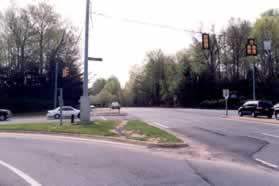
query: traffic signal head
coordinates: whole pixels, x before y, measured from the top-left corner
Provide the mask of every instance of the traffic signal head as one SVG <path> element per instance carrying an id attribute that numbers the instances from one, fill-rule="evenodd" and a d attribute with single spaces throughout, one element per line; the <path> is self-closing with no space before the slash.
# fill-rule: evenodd
<path id="1" fill-rule="evenodd" d="M 202 49 L 209 49 L 210 47 L 210 39 L 209 34 L 205 33 L 203 33 L 202 36 Z"/>
<path id="2" fill-rule="evenodd" d="M 63 70 L 63 77 L 65 77 L 69 76 L 69 67 L 65 67 Z"/>
<path id="3" fill-rule="evenodd" d="M 257 49 L 256 40 L 254 39 L 248 39 L 246 46 L 246 56 L 257 56 Z"/>

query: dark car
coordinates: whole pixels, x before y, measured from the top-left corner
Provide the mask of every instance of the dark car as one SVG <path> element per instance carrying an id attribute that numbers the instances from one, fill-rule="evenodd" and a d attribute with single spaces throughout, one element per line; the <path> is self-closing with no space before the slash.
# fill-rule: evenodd
<path id="1" fill-rule="evenodd" d="M 0 121 L 5 121 L 9 118 L 10 118 L 12 114 L 11 115 L 11 111 L 4 109 L 0 109 Z"/>
<path id="2" fill-rule="evenodd" d="M 261 116 L 267 116 L 268 118 L 272 118 L 274 110 L 273 107 L 272 103 L 268 101 L 246 101 L 238 110 L 238 112 L 239 116 L 248 115 L 250 115 L 254 117 Z"/>

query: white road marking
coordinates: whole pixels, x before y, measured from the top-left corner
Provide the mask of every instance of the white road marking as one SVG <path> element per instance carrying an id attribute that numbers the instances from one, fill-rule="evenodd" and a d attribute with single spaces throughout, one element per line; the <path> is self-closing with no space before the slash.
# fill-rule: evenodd
<path id="1" fill-rule="evenodd" d="M 101 119 L 106 121 L 107 120 L 104 116 L 100 117 L 103 118 Z"/>
<path id="2" fill-rule="evenodd" d="M 279 138 L 279 136 L 267 133 L 261 133 L 262 135 L 276 138 Z"/>
<path id="3" fill-rule="evenodd" d="M 99 139 L 80 138 L 78 137 L 60 136 L 56 135 L 38 134 L 31 134 L 13 133 L 0 133 L 0 138 L 3 137 L 23 138 L 28 139 L 36 139 L 49 141 L 50 140 L 54 141 L 67 142 L 74 142 L 87 143 L 102 144 L 111 145 L 123 148 L 134 149 L 136 150 L 141 149 L 146 149 L 146 147 L 135 144 L 128 144 L 124 142 L 117 142 Z"/>
<path id="4" fill-rule="evenodd" d="M 32 186 L 40 186 L 42 185 L 28 175 L 23 172 L 20 170 L 12 166 L 7 163 L 4 162 L 0 160 L 0 165 L 1 165 L 9 169 L 15 173 L 16 174 L 23 179 Z"/>
<path id="5" fill-rule="evenodd" d="M 169 127 L 157 122 L 151 122 L 154 123 L 156 125 L 157 125 L 164 128 L 169 128 Z"/>
<path id="6" fill-rule="evenodd" d="M 277 169 L 279 167 L 276 165 L 263 160 L 256 158 L 255 160 L 269 167 Z"/>

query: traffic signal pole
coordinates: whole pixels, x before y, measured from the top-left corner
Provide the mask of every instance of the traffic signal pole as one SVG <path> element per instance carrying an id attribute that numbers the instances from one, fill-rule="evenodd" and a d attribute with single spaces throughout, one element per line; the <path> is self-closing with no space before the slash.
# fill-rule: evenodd
<path id="1" fill-rule="evenodd" d="M 84 57 L 84 70 L 83 89 L 83 95 L 80 100 L 81 117 L 81 121 L 84 122 L 89 122 L 90 120 L 90 102 L 88 94 L 88 51 L 89 43 L 88 45 L 89 35 L 89 18 L 90 4 L 90 0 L 86 0 L 86 14 L 85 19 L 86 17 L 85 24 L 85 38 Z"/>
<path id="2" fill-rule="evenodd" d="M 255 62 L 253 62 L 252 74 L 253 76 L 253 100 L 256 100 L 256 86 L 255 73 Z"/>
<path id="3" fill-rule="evenodd" d="M 58 63 L 56 60 L 55 65 L 55 79 L 54 94 L 54 109 L 57 108 L 57 93 L 58 79 Z"/>

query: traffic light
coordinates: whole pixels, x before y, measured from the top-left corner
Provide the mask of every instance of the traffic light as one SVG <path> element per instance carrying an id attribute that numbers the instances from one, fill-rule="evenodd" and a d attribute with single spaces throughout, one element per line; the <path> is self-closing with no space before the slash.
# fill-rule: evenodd
<path id="1" fill-rule="evenodd" d="M 251 38 L 249 39 L 248 40 L 246 46 L 246 56 L 257 56 L 257 47 L 256 40 Z"/>
<path id="2" fill-rule="evenodd" d="M 203 33 L 202 36 L 202 49 L 209 49 L 210 47 L 210 37 L 208 33 Z"/>
<path id="3" fill-rule="evenodd" d="M 69 76 L 69 67 L 65 67 L 63 70 L 63 76 L 64 78 L 68 76 Z"/>

